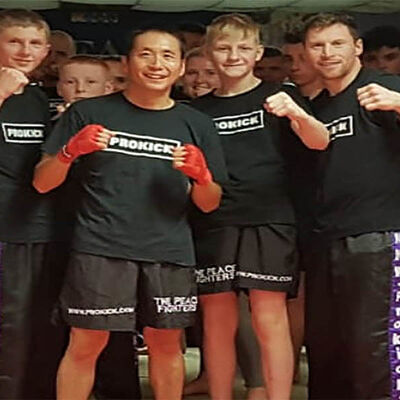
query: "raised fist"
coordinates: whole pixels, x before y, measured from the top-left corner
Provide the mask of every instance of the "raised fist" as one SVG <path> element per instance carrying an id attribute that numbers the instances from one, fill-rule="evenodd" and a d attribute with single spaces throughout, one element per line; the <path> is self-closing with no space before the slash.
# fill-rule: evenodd
<path id="1" fill-rule="evenodd" d="M 29 80 L 24 73 L 16 69 L 12 68 L 4 67 L 0 67 L 0 99 L 4 100 L 14 94 L 21 94 L 24 88 L 29 82 Z"/>

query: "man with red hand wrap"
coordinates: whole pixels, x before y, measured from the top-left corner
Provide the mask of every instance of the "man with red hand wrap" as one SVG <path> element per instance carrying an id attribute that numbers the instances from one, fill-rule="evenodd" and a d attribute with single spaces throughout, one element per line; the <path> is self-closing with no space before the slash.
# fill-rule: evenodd
<path id="1" fill-rule="evenodd" d="M 208 168 L 206 161 L 202 152 L 199 148 L 191 144 L 187 144 L 183 146 L 176 149 L 174 153 L 174 167 L 182 172 L 189 177 L 195 180 L 197 184 L 202 185 L 206 185 L 212 182 L 213 178 L 211 173 Z"/>
<path id="2" fill-rule="evenodd" d="M 171 86 L 184 72 L 183 56 L 179 38 L 168 32 L 152 29 L 133 33 L 127 64 L 130 80 L 125 92 L 80 101 L 72 105 L 61 118 L 43 147 L 44 155 L 36 168 L 33 185 L 41 194 L 50 191 L 65 181 L 73 159 L 83 154 L 89 154 L 79 162 L 81 195 L 75 223 L 69 267 L 59 302 L 64 321 L 71 327 L 70 344 L 60 364 L 57 382 L 58 397 L 87 399 L 91 393 L 97 358 L 107 343 L 110 331 L 132 331 L 138 314 L 144 326 L 143 334 L 149 349 L 150 376 L 155 399 L 161 400 L 182 398 L 184 371 L 181 343 L 182 329 L 193 323 L 197 302 L 193 267 L 195 262 L 191 228 L 187 217 L 192 203 L 203 212 L 213 211 L 219 206 L 222 190 L 219 184 L 227 181 L 224 159 L 215 127 L 210 118 L 188 106 L 175 103 L 170 97 Z M 184 299 L 185 305 L 177 305 L 176 312 L 169 312 L 170 307 L 160 303 L 165 297 L 174 308 L 176 299 Z M 197 181 L 188 189 L 188 179 L 182 173 Z M 182 143 L 195 143 L 198 147 L 180 147 Z M 216 180 L 212 180 L 203 152 Z M 108 149 L 109 141 L 115 131 L 115 140 Z M 94 314 L 85 310 L 91 309 L 100 310 Z M 101 125 L 91 125 L 95 121 Z"/>

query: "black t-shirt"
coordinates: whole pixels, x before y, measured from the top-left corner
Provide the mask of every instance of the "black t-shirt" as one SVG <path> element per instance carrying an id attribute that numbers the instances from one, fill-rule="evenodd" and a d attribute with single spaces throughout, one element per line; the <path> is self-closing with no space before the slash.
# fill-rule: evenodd
<path id="1" fill-rule="evenodd" d="M 303 145 L 295 147 L 295 156 L 290 159 L 294 161 L 290 169 L 290 188 L 296 216 L 298 239 L 301 243 L 305 243 L 312 239 L 311 234 L 313 229 L 314 219 L 316 183 L 316 170 L 317 160 L 320 150 L 312 150 Z M 304 98 L 304 102 L 311 108 L 310 101 L 308 98 Z"/>
<path id="2" fill-rule="evenodd" d="M 264 110 L 263 105 L 265 98 L 282 90 L 288 92 L 301 107 L 308 108 L 304 100 L 293 86 L 262 83 L 249 91 L 232 97 L 219 97 L 211 93 L 192 101 L 192 106 L 210 115 L 217 127 L 224 152 L 229 178 L 229 184 L 225 186 L 222 204 L 219 209 L 205 216 L 195 214 L 193 219 L 196 227 L 239 225 L 259 225 L 269 223 L 278 223 L 293 224 L 295 221 L 292 198 L 291 178 L 295 176 L 293 167 L 300 169 L 299 160 L 307 149 L 298 137 L 291 129 L 288 118 L 278 118 Z"/>
<path id="3" fill-rule="evenodd" d="M 47 96 L 48 100 L 48 104 L 50 115 L 50 116 L 53 120 L 59 113 L 57 109 L 57 107 L 64 104 L 64 101 L 62 97 L 58 95 L 57 88 L 55 87 L 50 87 L 40 86 L 41 90 L 45 91 L 44 92 Z"/>
<path id="4" fill-rule="evenodd" d="M 22 94 L 12 96 L 5 100 L 0 109 L 0 117 L 2 134 L 0 140 L 0 241 L 21 243 L 38 242 L 45 242 L 53 239 L 54 210 L 53 195 L 39 195 L 31 184 L 35 165 L 40 160 L 41 152 L 41 146 L 47 135 L 49 118 L 47 98 L 38 87 L 27 86 Z"/>
<path id="5" fill-rule="evenodd" d="M 400 126 L 396 113 L 387 111 L 368 111 L 360 105 L 357 99 L 357 89 L 371 83 L 376 83 L 395 91 L 400 92 L 400 77 L 382 74 L 362 68 L 356 79 L 344 90 L 332 98 L 325 91 L 313 101 L 313 107 L 316 117 L 326 124 L 330 132 L 331 142 L 327 150 L 321 153 L 318 158 L 318 183 L 316 219 L 316 228 L 329 237 L 336 238 L 376 231 L 396 230 L 400 229 Z"/>
<path id="6" fill-rule="evenodd" d="M 208 117 L 186 105 L 178 104 L 167 110 L 146 110 L 133 105 L 120 93 L 81 101 L 71 106 L 62 117 L 44 146 L 44 151 L 49 154 L 55 154 L 68 139 L 86 125 L 97 123 L 117 133 L 106 150 L 92 153 L 79 158 L 83 189 L 72 247 L 81 252 L 105 256 L 136 260 L 168 262 L 184 265 L 194 265 L 194 258 L 191 234 L 187 219 L 187 211 L 190 203 L 189 180 L 184 174 L 172 168 L 172 148 L 187 143 L 193 143 L 202 149 L 215 180 L 223 182 L 226 175 L 222 152 L 213 123 Z"/>

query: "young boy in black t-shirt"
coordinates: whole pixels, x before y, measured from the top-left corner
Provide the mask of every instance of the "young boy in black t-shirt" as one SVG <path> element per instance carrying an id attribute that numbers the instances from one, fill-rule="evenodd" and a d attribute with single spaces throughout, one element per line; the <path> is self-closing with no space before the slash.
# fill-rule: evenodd
<path id="1" fill-rule="evenodd" d="M 400 333 L 398 317 L 398 257 L 400 221 L 400 144 L 398 112 L 399 104 L 400 78 L 362 68 L 359 57 L 363 49 L 353 18 L 343 14 L 328 14 L 315 15 L 308 21 L 305 32 L 305 48 L 311 63 L 318 71 L 326 88 L 313 102 L 314 113 L 330 130 L 331 143 L 327 151 L 318 155 L 317 205 L 315 214 L 316 234 L 313 243 L 314 259 L 307 273 L 306 307 L 307 339 L 310 368 L 309 395 L 311 399 L 388 399 L 399 398 L 400 364 L 398 341 Z"/>
<path id="2" fill-rule="evenodd" d="M 44 147 L 46 153 L 36 170 L 34 185 L 41 192 L 49 191 L 63 182 L 74 159 L 80 157 L 80 168 L 82 172 L 82 194 L 72 246 L 73 250 L 66 280 L 60 300 L 63 317 L 71 327 L 70 343 L 59 369 L 58 382 L 58 394 L 60 398 L 88 398 L 93 382 L 94 370 L 98 356 L 108 341 L 109 331 L 118 330 L 133 331 L 136 312 L 141 317 L 150 357 L 150 379 L 157 399 L 177 399 L 181 397 L 184 375 L 180 338 L 182 328 L 190 325 L 196 310 L 197 300 L 193 274 L 194 254 L 191 233 L 186 214 L 191 200 L 205 213 L 218 207 L 221 195 L 221 187 L 213 181 L 225 180 L 223 159 L 214 127 L 209 118 L 186 105 L 175 103 L 169 96 L 171 87 L 184 71 L 183 54 L 178 37 L 163 30 L 152 29 L 134 34 L 126 66 L 130 79 L 126 91 L 94 99 L 83 100 L 72 105 L 61 119 Z"/>
<path id="3" fill-rule="evenodd" d="M 113 88 L 110 71 L 106 63 L 101 59 L 93 56 L 83 55 L 78 55 L 67 59 L 64 63 L 59 66 L 59 79 L 57 83 L 57 91 L 64 101 L 64 108 L 75 102 L 82 99 L 95 97 L 107 94 L 113 92 Z"/>
<path id="4" fill-rule="evenodd" d="M 216 399 L 231 399 L 235 367 L 235 348 L 234 343 L 238 317 L 236 289 L 248 289 L 255 331 L 260 343 L 265 383 L 269 399 L 289 399 L 292 385 L 293 359 L 286 309 L 286 294 L 295 292 L 296 280 L 296 233 L 294 212 L 290 196 L 290 170 L 295 162 L 295 155 L 302 151 L 304 146 L 321 149 L 328 144 L 327 130 L 295 102 L 302 104 L 302 98 L 290 87 L 280 92 L 280 86 L 261 82 L 253 73 L 254 64 L 261 58 L 263 49 L 260 43 L 259 28 L 249 17 L 239 14 L 229 14 L 217 18 L 209 25 L 206 38 L 206 48 L 220 76 L 221 87 L 214 92 L 192 102 L 193 106 L 211 115 L 218 129 L 230 180 L 225 187 L 221 208 L 208 215 L 197 215 L 194 220 L 197 263 L 196 273 L 204 319 L 204 349 L 211 396 Z"/>
<path id="5" fill-rule="evenodd" d="M 48 243 L 54 240 L 54 196 L 39 196 L 31 186 L 33 169 L 40 157 L 40 146 L 47 136 L 49 121 L 47 98 L 39 88 L 29 84 L 29 76 L 45 57 L 49 49 L 49 29 L 45 21 L 35 12 L 19 9 L 0 11 L 0 118 L 2 130 L 0 144 L 0 293 L 0 399 L 33 398 L 55 398 L 54 382 L 57 364 L 61 355 L 63 340 L 62 332 L 50 324 L 51 309 L 57 297 L 62 275 L 61 269 L 62 261 L 59 254 L 53 259 L 53 247 Z"/>

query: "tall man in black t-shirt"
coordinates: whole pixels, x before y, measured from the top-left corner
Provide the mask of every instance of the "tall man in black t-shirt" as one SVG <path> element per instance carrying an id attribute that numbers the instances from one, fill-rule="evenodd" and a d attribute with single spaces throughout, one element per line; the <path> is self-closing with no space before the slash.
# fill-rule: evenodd
<path id="1" fill-rule="evenodd" d="M 320 74 L 327 89 L 314 100 L 315 115 L 329 128 L 331 141 L 327 151 L 319 155 L 318 166 L 317 199 L 313 266 L 307 273 L 307 328 L 310 369 L 309 393 L 311 399 L 387 399 L 399 397 L 400 334 L 399 309 L 398 254 L 400 222 L 400 135 L 395 92 L 400 91 L 400 79 L 392 75 L 387 75 L 361 68 L 359 57 L 362 52 L 362 44 L 352 17 L 340 14 L 320 14 L 308 21 L 305 31 L 305 47 L 310 60 Z M 384 92 L 389 96 L 388 100 L 381 98 Z"/>
<path id="2" fill-rule="evenodd" d="M 196 310 L 197 300 L 193 275 L 194 253 L 187 213 L 191 200 L 205 213 L 218 207 L 221 195 L 220 186 L 214 182 L 226 179 L 223 159 L 215 129 L 209 118 L 186 105 L 175 103 L 170 97 L 171 86 L 184 72 L 183 55 L 179 39 L 170 33 L 155 29 L 134 33 L 126 66 L 129 76 L 129 85 L 125 91 L 73 104 L 60 120 L 44 148 L 46 153 L 35 174 L 34 185 L 40 192 L 49 191 L 63 182 L 74 159 L 80 157 L 79 167 L 82 173 L 82 194 L 72 246 L 73 250 L 60 302 L 64 319 L 72 327 L 69 346 L 59 368 L 58 383 L 58 398 L 79 399 L 88 398 L 93 382 L 94 370 L 98 356 L 108 340 L 110 330 L 132 331 L 137 307 L 144 326 L 144 334 L 150 357 L 150 379 L 157 399 L 180 399 L 182 392 L 184 372 L 180 341 L 181 329 L 191 324 Z"/>
<path id="3" fill-rule="evenodd" d="M 61 277 L 61 257 L 57 254 L 57 264 L 52 264 L 50 258 L 53 247 L 49 242 L 53 240 L 54 206 L 52 196 L 39 196 L 31 186 L 33 169 L 40 157 L 40 147 L 47 135 L 49 118 L 47 98 L 40 89 L 29 84 L 29 76 L 45 57 L 48 51 L 49 28 L 44 20 L 36 13 L 21 9 L 0 11 L 0 118 L 2 132 L 0 136 L 0 341 L 0 399 L 38 398 L 54 398 L 56 369 L 62 350 L 61 343 L 56 341 L 59 331 L 49 323 L 53 304 L 56 299 Z"/>

